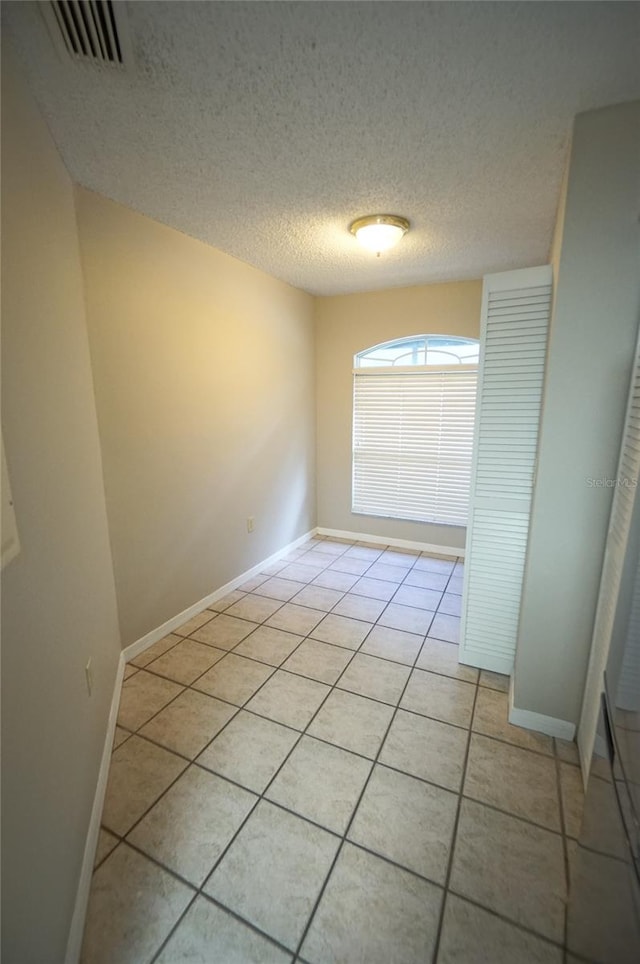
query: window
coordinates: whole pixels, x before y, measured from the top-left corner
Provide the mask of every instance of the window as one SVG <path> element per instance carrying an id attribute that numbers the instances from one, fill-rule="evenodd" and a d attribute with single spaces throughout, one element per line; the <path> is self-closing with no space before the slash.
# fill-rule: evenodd
<path id="1" fill-rule="evenodd" d="M 353 465 L 352 510 L 356 513 L 400 519 L 465 526 L 468 512 L 479 344 L 477 340 L 438 335 L 419 335 L 385 343 L 360 352 L 354 359 Z"/>

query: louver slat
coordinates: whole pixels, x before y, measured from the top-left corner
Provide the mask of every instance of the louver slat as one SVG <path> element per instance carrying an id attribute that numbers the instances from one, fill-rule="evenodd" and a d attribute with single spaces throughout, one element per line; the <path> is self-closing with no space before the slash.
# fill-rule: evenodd
<path id="1" fill-rule="evenodd" d="M 551 268 L 543 267 L 488 276 L 484 280 L 482 322 L 482 354 L 479 371 L 473 467 L 463 595 L 460 657 L 462 662 L 498 672 L 511 673 L 514 659 L 533 489 L 551 297 Z"/>
<path id="2" fill-rule="evenodd" d="M 640 433 L 640 344 L 639 340 L 632 375 L 618 467 L 617 483 L 614 491 L 593 632 L 591 653 L 579 732 L 587 729 L 591 708 L 598 705 L 602 682 L 602 678 L 614 625 L 633 514 L 638 511 L 636 504 L 637 483 L 640 476 L 640 450 L 637 443 Z M 633 643 L 626 647 L 622 675 L 622 689 L 617 695 L 618 705 L 637 711 L 640 676 L 640 648 L 637 634 Z M 640 585 L 636 576 L 629 633 L 637 632 L 640 604 Z"/>

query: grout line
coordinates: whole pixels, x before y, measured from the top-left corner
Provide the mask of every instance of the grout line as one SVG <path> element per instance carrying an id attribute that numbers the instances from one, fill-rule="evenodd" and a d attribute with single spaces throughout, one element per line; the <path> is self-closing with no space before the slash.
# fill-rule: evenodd
<path id="1" fill-rule="evenodd" d="M 409 665 L 405 663 L 400 663 L 397 665 L 402 665 L 409 668 L 409 672 L 405 684 L 400 695 L 399 699 L 395 705 L 391 704 L 384 703 L 384 701 L 378 701 L 371 697 L 365 696 L 361 694 L 353 694 L 362 697 L 360 698 L 368 699 L 374 702 L 380 703 L 382 705 L 393 705 L 393 712 L 389 723 L 385 731 L 385 733 L 379 745 L 378 750 L 375 757 L 373 761 L 369 758 L 363 756 L 371 765 L 368 778 L 366 780 L 360 795 L 352 812 L 351 817 L 348 823 L 344 833 L 342 836 L 342 842 L 339 847 L 335 858 L 331 868 L 326 878 L 320 895 L 319 896 L 314 909 L 308 921 L 304 932 L 297 950 L 299 951 L 302 945 L 302 943 L 311 924 L 312 920 L 325 888 L 331 875 L 332 870 L 338 858 L 340 852 L 345 841 L 350 828 L 361 800 L 365 792 L 369 782 L 372 773 L 376 765 L 385 766 L 379 763 L 379 758 L 380 754 L 392 725 L 399 710 L 399 704 L 401 701 L 408 684 L 411 677 L 412 672 L 415 668 L 420 655 L 424 647 L 427 643 L 426 634 L 418 634 L 423 636 L 422 642 L 419 649 L 415 659 L 414 659 L 413 663 Z M 202 886 L 206 883 L 207 880 L 210 879 L 211 875 L 224 857 L 229 848 L 233 843 L 240 832 L 255 810 L 261 800 L 262 799 L 266 799 L 264 795 L 268 791 L 272 784 L 277 778 L 279 774 L 283 767 L 284 767 L 299 744 L 303 736 L 306 735 L 309 728 L 312 724 L 316 716 L 321 710 L 327 700 L 333 691 L 338 690 L 343 691 L 337 685 L 340 679 L 344 674 L 357 654 L 361 651 L 363 645 L 374 627 L 379 624 L 377 619 L 376 622 L 371 624 L 371 627 L 359 646 L 357 650 L 352 650 L 345 647 L 339 647 L 346 651 L 352 653 L 348 662 L 345 666 L 342 672 L 333 684 L 322 684 L 328 686 L 328 689 L 324 697 L 306 725 L 303 731 L 294 730 L 299 733 L 298 739 L 294 743 L 289 752 L 285 757 L 280 765 L 265 788 L 264 787 L 263 793 L 258 796 L 257 797 L 256 801 L 250 811 L 247 815 L 245 819 L 240 826 L 227 845 L 227 846 L 223 852 L 219 857 L 214 866 L 206 878 Z M 176 699 L 187 689 L 193 689 L 197 692 L 203 692 L 199 690 L 195 690 L 194 684 L 204 675 L 210 671 L 217 663 L 216 663 L 211 666 L 206 668 L 204 671 L 189 684 L 185 686 L 184 684 L 180 683 L 181 689 L 179 693 L 159 710 L 154 714 L 139 727 L 138 731 L 134 731 L 141 739 L 145 739 L 152 743 L 155 742 L 147 737 L 142 735 L 139 731 L 141 729 L 156 716 L 160 713 Z M 298 644 L 280 665 L 280 667 L 274 667 L 269 664 L 261 664 L 263 665 L 267 665 L 272 671 L 269 676 L 256 690 L 248 700 L 244 702 L 248 703 L 252 699 L 273 676 L 280 669 L 282 669 L 283 664 L 289 659 L 306 640 L 313 639 L 308 633 L 306 636 L 303 636 Z M 204 749 L 212 743 L 222 732 L 231 721 L 233 719 L 237 716 L 241 709 L 245 709 L 245 706 L 239 706 L 236 704 L 231 704 L 230 702 L 223 700 L 220 702 L 227 702 L 229 706 L 233 706 L 236 711 L 233 715 L 225 724 L 205 746 L 202 750 L 199 751 L 198 756 L 202 753 Z M 143 816 L 127 831 L 127 834 L 131 832 L 134 828 L 147 814 L 159 801 L 170 788 L 185 773 L 187 768 L 184 769 L 178 776 L 165 790 L 152 804 L 147 810 Z M 172 752 L 176 755 L 179 756 L 187 762 L 187 766 L 198 766 L 206 770 L 208 769 L 206 768 L 196 762 L 196 760 L 189 757 L 178 754 L 166 747 L 161 747 L 168 752 Z M 379 854 L 375 854 L 379 859 L 386 860 L 386 862 L 394 865 L 399 867 L 407 872 L 412 873 L 416 876 L 422 879 L 429 879 L 427 878 L 423 878 L 422 875 L 416 873 L 408 868 L 403 867 L 400 865 L 386 858 Z M 154 956 L 154 961 L 161 952 L 163 946 L 164 947 L 173 932 L 189 909 L 187 908 L 174 927 L 163 943 Z M 306 818 L 299 814 L 294 811 L 290 811 L 286 808 L 272 801 L 268 801 L 273 805 L 282 807 L 280 808 L 286 810 L 300 819 L 307 819 L 308 822 L 315 823 L 314 821 L 310 821 Z M 183 640 L 192 637 L 180 637 L 176 643 L 167 650 L 162 654 L 155 659 L 160 659 L 164 655 L 169 652 L 182 642 Z M 332 554 L 327 556 L 331 561 L 327 563 L 321 571 L 321 572 L 329 569 L 331 564 L 335 563 L 337 557 Z M 379 560 L 381 555 L 386 551 L 383 547 L 380 553 L 375 559 L 371 561 L 369 566 L 365 570 L 366 573 L 375 562 Z M 285 605 L 292 600 L 284 600 L 286 601 L 277 600 L 283 604 L 280 606 L 271 614 L 266 618 L 268 619 L 276 613 Z M 233 647 L 225 652 L 225 655 L 227 655 L 235 650 L 245 640 L 239 640 L 237 644 Z M 414 566 L 417 561 L 421 556 L 420 554 L 416 554 L 415 559 L 413 565 L 407 572 L 403 578 L 403 581 Z M 152 660 L 151 663 L 146 666 L 142 667 L 136 667 L 137 670 L 141 669 L 145 669 L 153 675 L 160 676 L 160 674 L 154 674 L 152 670 L 147 670 L 147 666 L 154 662 L 156 660 Z M 226 610 L 218 611 L 210 610 L 214 613 L 211 619 L 215 619 L 217 615 L 220 615 L 226 611 Z M 239 920 L 244 920 L 228 908 L 224 907 L 224 911 L 231 913 L 235 917 L 237 916 Z M 374 851 L 369 851 L 368 848 L 362 846 L 357 844 L 352 844 L 355 846 L 360 847 L 360 849 L 365 850 L 370 853 L 374 854 Z M 163 867 L 166 871 L 171 873 L 171 871 L 158 861 L 154 860 L 154 862 L 158 864 L 158 866 Z M 370 655 L 371 658 L 376 658 L 384 660 L 384 657 L 375 656 L 374 654 L 364 654 L 366 655 Z M 264 936 L 273 943 L 279 944 L 269 935 Z M 329 745 L 336 746 L 336 744 L 332 744 L 319 738 L 315 737 L 313 739 L 320 739 L 320 742 L 326 743 Z M 447 584 L 452 577 L 454 573 L 453 567 L 448 577 Z M 431 619 L 429 624 L 429 628 L 435 617 L 436 613 L 431 613 Z M 250 922 L 248 922 L 251 927 L 259 933 L 263 933 L 256 928 Z M 341 598 L 335 605 L 337 606 L 341 600 L 345 598 L 343 597 L 348 594 L 343 592 Z M 316 641 L 319 642 L 325 643 L 328 645 L 336 645 L 326 641 L 318 640 Z M 267 620 L 263 620 L 263 622 L 256 625 L 256 630 L 259 625 L 264 625 Z M 193 899 L 195 900 L 198 892 L 199 894 L 202 890 L 202 887 L 195 894 Z M 218 775 L 220 779 L 229 780 L 222 775 Z M 345 752 L 355 752 L 342 747 L 342 748 Z M 444 595 L 447 587 L 441 594 L 441 602 Z M 385 608 L 384 606 L 383 611 L 384 612 L 389 601 L 382 601 L 380 602 L 386 602 Z M 475 685 L 476 689 L 476 695 L 478 688 L 478 683 L 470 685 Z M 134 849 L 138 849 L 133 845 L 126 841 L 128 846 L 134 846 Z M 255 594 L 260 598 L 271 598 L 269 597 L 259 596 L 259 594 Z M 227 610 L 232 607 L 234 603 L 231 603 L 227 608 Z M 303 676 L 304 678 L 304 674 L 290 674 L 292 675 Z M 445 725 L 456 725 L 454 724 L 447 724 L 446 721 L 439 721 L 445 723 Z M 327 830 L 327 828 L 321 827 L 326 832 L 333 832 Z M 216 661 L 219 663 L 224 659 L 223 655 L 220 660 Z M 253 633 L 249 633 L 245 639 L 250 637 Z M 422 716 L 425 714 L 412 714 L 418 716 Z M 146 857 L 153 860 L 149 855 L 145 854 Z M 470 726 L 471 728 L 471 721 L 468 729 L 471 734 Z M 395 661 L 387 660 L 387 662 L 395 663 Z M 192 632 L 198 632 L 199 627 Z M 446 674 L 434 674 L 437 675 L 441 675 L 446 676 Z M 123 838 L 118 838 L 122 843 Z M 329 614 L 325 612 L 323 617 Z M 287 670 L 281 670 L 284 672 L 290 672 Z M 242 787 L 246 792 L 247 789 L 248 788 Z M 449 788 L 443 788 L 450 792 Z M 423 781 L 422 782 L 428 783 L 431 781 Z M 392 629 L 395 627 L 384 627 Z M 396 769 L 393 767 L 389 767 L 389 769 Z M 189 907 L 192 905 L 193 901 L 189 904 Z M 260 714 L 253 714 L 260 717 Z M 248 712 L 253 712 L 250 710 L 245 710 Z M 124 742 L 130 738 L 128 736 Z M 234 783 L 234 781 L 227 781 L 231 783 Z M 179 875 L 174 875 L 181 879 Z M 244 618 L 242 617 L 234 617 L 235 618 Z M 199 642 L 198 640 L 194 640 L 192 641 Z M 189 884 L 192 889 L 193 885 Z M 349 551 L 345 548 L 345 552 Z M 300 563 L 298 564 L 302 565 L 305 563 Z M 318 578 L 317 574 L 314 578 Z M 420 587 L 414 587 L 418 589 L 422 587 Z M 288 728 L 294 729 L 292 726 Z M 130 733 L 130 735 L 134 735 L 134 733 Z M 157 744 L 158 746 L 162 746 L 161 744 Z M 216 772 L 214 771 L 206 771 L 209 772 Z M 139 852 L 144 853 L 144 850 Z M 236 784 L 240 787 L 242 785 Z M 253 793 L 255 791 L 248 791 Z M 278 721 L 271 721 L 274 722 L 280 722 Z M 294 564 L 293 562 L 288 564 Z M 362 579 L 362 576 L 358 577 Z M 397 588 L 394 593 L 397 592 Z M 292 599 L 296 599 L 293 596 Z M 401 603 L 396 605 L 402 605 Z M 255 630 L 251 631 L 255 633 Z M 212 645 L 211 643 L 206 645 Z M 261 662 L 260 660 L 255 662 Z M 160 678 L 166 678 L 165 676 Z M 411 710 L 406 712 L 412 712 Z M 268 716 L 266 719 L 270 719 Z M 411 773 L 409 776 L 413 776 Z M 218 903 L 215 900 L 214 903 Z M 282 944 L 277 946 L 283 946 Z M 409 607 L 412 608 L 417 608 L 415 607 Z M 180 636 L 176 633 L 175 635 Z M 246 658 L 251 658 L 249 657 L 243 657 Z M 285 724 L 279 724 L 282 725 L 287 725 Z M 396 771 L 399 772 L 404 772 L 402 771 Z M 358 595 L 357 593 L 353 595 Z M 431 610 L 426 610 L 429 612 Z M 219 648 L 218 646 L 214 648 Z M 451 678 L 450 676 L 446 678 Z M 322 682 L 321 680 L 317 682 Z M 356 754 L 359 756 L 361 754 Z M 420 779 L 419 777 L 415 779 Z M 224 906 L 223 904 L 219 906 Z M 311 583 L 306 584 L 310 585 Z M 310 631 L 313 632 L 313 629 Z M 246 593 L 243 595 L 247 595 Z M 104 858 L 105 860 L 108 858 Z M 402 585 L 403 583 L 399 584 Z M 210 622 L 211 620 L 207 621 Z M 299 591 L 302 592 L 302 590 Z M 368 622 L 368 620 L 365 621 Z M 205 694 L 210 695 L 211 694 Z"/>
<path id="2" fill-rule="evenodd" d="M 266 802 L 272 805 L 277 805 L 265 797 L 265 795 L 302 740 L 306 730 L 311 724 L 331 693 L 334 687 L 330 687 L 327 692 L 308 722 L 304 730 L 299 732 L 298 738 L 294 743 L 260 794 L 256 794 L 256 800 L 253 806 L 242 821 L 228 842 L 207 874 L 203 882 L 198 890 L 198 893 L 203 893 L 203 889 L 225 857 L 227 853 L 233 845 L 255 811 L 261 802 Z M 162 951 L 159 949 L 152 959 L 156 961 L 158 954 Z M 166 944 L 171 935 L 168 935 L 162 946 Z M 233 915 L 238 917 L 239 921 L 244 919 L 238 915 Z M 171 933 L 175 930 L 179 923 L 178 921 Z M 304 819 L 298 814 L 294 814 L 300 819 Z M 225 910 L 228 908 L 221 904 Z M 289 948 L 287 953 L 292 953 Z M 213 741 L 214 737 L 207 746 Z M 303 639 L 299 645 L 302 645 Z"/>
<path id="3" fill-rule="evenodd" d="M 566 963 L 567 957 L 568 915 L 568 901 L 570 889 L 570 869 L 568 845 L 567 841 L 566 826 L 562 788 L 561 767 L 561 762 L 558 753 L 555 737 L 552 742 L 554 753 L 556 783 L 556 787 L 562 840 L 565 883 L 565 893 L 563 919 L 563 938 L 564 952 L 563 959 Z"/>
<path id="4" fill-rule="evenodd" d="M 447 891 L 447 896 L 450 894 L 460 900 L 466 902 L 493 917 L 508 924 L 513 927 L 537 939 L 546 943 L 552 947 L 563 951 L 564 949 L 562 944 L 535 930 L 510 918 L 466 895 L 460 893 L 450 887 Z M 512 964 L 522 964 L 518 960 Z"/>
<path id="5" fill-rule="evenodd" d="M 476 688 L 471 716 L 471 724 L 469 728 L 465 750 L 461 781 L 457 807 L 451 839 L 449 857 L 444 886 L 444 892 L 433 951 L 432 960 L 435 964 L 439 953 L 447 895 L 449 891 L 457 840 L 460 817 L 469 756 L 472 732 L 472 726 L 480 683 L 476 683 Z"/>
<path id="6" fill-rule="evenodd" d="M 400 694 L 398 701 L 378 747 L 372 766 L 354 807 L 333 860 L 299 941 L 294 957 L 294 962 L 299 960 L 303 945 L 325 892 L 341 853 L 361 802 L 365 794 L 375 768 L 378 763 L 381 752 L 398 712 L 399 707 L 412 674 L 409 674 Z M 424 645 L 424 640 L 416 656 L 412 668 L 414 668 Z"/>

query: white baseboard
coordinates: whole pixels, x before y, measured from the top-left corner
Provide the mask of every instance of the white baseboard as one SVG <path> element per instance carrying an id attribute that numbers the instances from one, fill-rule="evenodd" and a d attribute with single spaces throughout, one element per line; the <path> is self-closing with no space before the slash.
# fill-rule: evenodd
<path id="1" fill-rule="evenodd" d="M 201 600 L 121 651 L 117 670 L 93 805 L 86 838 L 83 859 L 65 957 L 65 964 L 77 964 L 81 951 L 85 919 L 90 890 L 105 793 L 107 783 L 125 663 L 201 611 L 209 604 L 223 597 L 268 565 L 306 541 L 318 532 L 314 528 Z"/>
<path id="2" fill-rule="evenodd" d="M 96 788 L 86 839 L 81 870 L 65 956 L 65 964 L 77 964 L 80 957 L 86 912 L 88 903 L 105 793 L 106 789 L 119 704 L 121 687 L 125 664 L 124 656 L 121 652 L 117 669 Z"/>
<path id="3" fill-rule="evenodd" d="M 574 741 L 576 725 L 571 722 L 537 713 L 532 711 L 515 708 L 513 701 L 513 678 L 512 676 L 509 691 L 509 722 L 518 726 L 543 733 L 547 735 L 568 741 Z"/>
<path id="4" fill-rule="evenodd" d="M 397 548 L 416 549 L 422 552 L 459 557 L 465 557 L 465 549 L 424 543 L 417 541 L 378 536 L 364 533 L 318 527 L 316 531 L 321 535 L 337 538 L 350 539 L 355 542 L 368 542 L 377 545 L 393 546 Z"/>
<path id="5" fill-rule="evenodd" d="M 216 590 L 201 599 L 186 609 L 123 649 L 124 661 L 128 662 L 180 626 L 193 616 L 197 615 L 210 605 L 237 588 L 254 575 L 258 574 L 266 566 L 277 561 L 284 555 L 296 548 L 317 533 L 318 529 L 314 528 Z"/>

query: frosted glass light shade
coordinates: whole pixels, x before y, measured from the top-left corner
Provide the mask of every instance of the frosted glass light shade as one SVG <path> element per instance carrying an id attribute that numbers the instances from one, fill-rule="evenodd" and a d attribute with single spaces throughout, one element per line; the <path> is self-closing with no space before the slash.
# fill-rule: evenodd
<path id="1" fill-rule="evenodd" d="M 398 243 L 409 228 L 409 222 L 404 218 L 393 215 L 374 215 L 358 219 L 351 225 L 350 230 L 361 244 L 372 252 L 378 254 L 391 248 Z"/>

